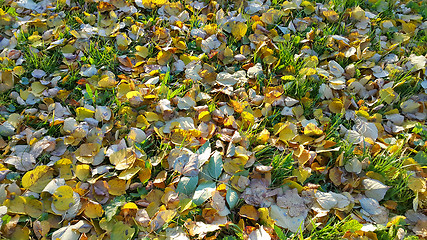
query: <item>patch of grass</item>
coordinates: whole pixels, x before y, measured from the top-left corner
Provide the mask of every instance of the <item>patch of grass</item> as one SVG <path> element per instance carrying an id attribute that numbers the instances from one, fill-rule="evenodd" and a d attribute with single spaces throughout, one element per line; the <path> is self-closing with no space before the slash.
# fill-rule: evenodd
<path id="1" fill-rule="evenodd" d="M 0 106 L 5 106 L 7 110 L 11 113 L 21 113 L 26 107 L 26 106 L 18 104 L 16 101 L 11 98 L 10 97 L 10 93 L 13 91 L 17 91 L 18 93 L 20 88 L 19 84 L 16 84 L 14 88 L 8 91 L 0 93 Z M 0 120 L 2 118 L 1 114 L 0 116 Z"/>
<path id="2" fill-rule="evenodd" d="M 219 234 L 217 236 L 218 239 L 227 240 L 237 240 L 244 239 L 243 237 L 243 233 L 242 229 L 240 229 L 238 225 L 231 223 L 232 224 L 227 224 L 225 227 L 221 228 L 221 230 Z"/>
<path id="3" fill-rule="evenodd" d="M 280 186 L 283 184 L 283 180 L 290 176 L 293 168 L 294 161 L 292 155 L 292 153 L 288 154 L 278 151 L 277 149 L 270 146 L 267 146 L 255 154 L 256 157 L 259 162 L 264 165 L 268 165 L 273 167 L 271 177 L 272 181 L 271 186 Z"/>
<path id="4" fill-rule="evenodd" d="M 345 119 L 343 114 L 335 114 L 330 117 L 331 121 L 328 123 L 327 124 L 325 130 L 326 137 L 325 139 L 333 141 L 341 141 L 341 137 L 339 131 L 339 126 L 342 124 L 348 128 L 349 126 L 348 122 Z"/>
<path id="5" fill-rule="evenodd" d="M 37 164 L 40 165 L 45 165 L 50 162 L 50 157 L 52 156 L 48 153 L 42 153 L 37 159 Z"/>
<path id="6" fill-rule="evenodd" d="M 277 69 L 276 72 L 272 72 L 278 74 L 277 70 L 279 70 L 298 73 L 298 72 L 303 66 L 303 62 L 301 61 L 295 60 L 295 54 L 299 53 L 300 46 L 301 44 L 299 43 L 301 39 L 299 36 L 294 36 L 290 41 L 286 41 L 277 45 L 279 54 L 278 55 L 279 60 L 280 64 Z"/>
<path id="7" fill-rule="evenodd" d="M 394 91 L 400 95 L 401 101 L 402 102 L 406 100 L 412 96 L 414 96 L 418 93 L 419 93 L 422 87 L 421 86 L 421 79 L 416 77 L 411 76 L 405 73 L 402 73 L 400 77 L 395 80 L 396 84 L 400 84 L 398 86 L 394 88 Z"/>
<path id="8" fill-rule="evenodd" d="M 85 20 L 84 15 L 81 11 L 65 11 L 66 14 L 65 19 L 66 23 L 67 21 L 67 26 L 70 28 L 75 30 L 80 29 L 81 22 L 80 24 L 77 19 Z"/>
<path id="9" fill-rule="evenodd" d="M 385 152 L 379 154 L 371 160 L 371 163 L 366 171 L 373 171 L 382 175 L 386 179 L 385 184 L 393 187 L 388 190 L 385 196 L 385 200 L 395 200 L 398 204 L 398 211 L 403 213 L 407 210 L 408 206 L 412 206 L 412 200 L 414 196 L 413 192 L 409 189 L 408 185 L 408 181 L 409 175 L 404 165 L 405 155 L 405 151 L 401 149 L 392 154 L 388 154 Z"/>
<path id="10" fill-rule="evenodd" d="M 355 7 L 360 6 L 363 8 L 364 8 L 365 4 L 365 0 L 332 0 L 333 4 L 335 7 L 335 8 L 346 9 Z"/>
<path id="11" fill-rule="evenodd" d="M 319 89 L 321 84 L 324 82 L 320 80 L 308 79 L 304 79 L 300 78 L 290 82 L 290 83 L 285 85 L 284 94 L 284 95 L 293 97 L 299 100 L 304 97 L 309 93 L 309 95 L 313 101 L 312 105 L 313 104 L 317 104 L 315 103 L 320 100 L 320 96 L 318 96 Z M 317 95 L 311 96 L 312 93 Z"/>
<path id="12" fill-rule="evenodd" d="M 293 237 L 292 239 L 303 239 L 322 240 L 337 239 L 341 238 L 344 233 L 348 231 L 353 232 L 357 231 L 361 229 L 361 224 L 354 220 L 350 220 L 349 218 L 344 219 L 341 221 L 335 217 L 331 217 L 328 221 L 323 228 L 318 228 L 314 227 L 310 232 L 305 235 L 301 234 Z M 315 222 L 312 221 L 311 224 L 315 227 Z"/>
<path id="13" fill-rule="evenodd" d="M 6 106 L 12 104 L 13 104 L 13 100 L 10 97 L 11 90 L 5 92 L 1 92 L 0 95 L 0 106 Z"/>
<path id="14" fill-rule="evenodd" d="M 23 65 L 26 69 L 40 69 L 46 72 L 47 73 L 51 73 L 57 71 L 61 63 L 62 59 L 62 53 L 59 52 L 59 50 L 41 51 L 37 53 L 32 50 L 27 46 L 23 47 L 22 51 L 26 60 Z M 31 71 L 27 71 L 26 73 L 27 77 L 31 77 Z"/>
<path id="15" fill-rule="evenodd" d="M 97 66 L 97 68 L 101 67 L 105 67 L 105 69 L 110 71 L 116 74 L 118 74 L 117 68 L 119 64 L 117 60 L 117 57 L 119 53 L 115 48 L 111 40 L 98 36 L 98 38 L 90 41 L 89 48 L 84 51 L 84 52 L 88 59 L 88 63 L 93 64 Z"/>

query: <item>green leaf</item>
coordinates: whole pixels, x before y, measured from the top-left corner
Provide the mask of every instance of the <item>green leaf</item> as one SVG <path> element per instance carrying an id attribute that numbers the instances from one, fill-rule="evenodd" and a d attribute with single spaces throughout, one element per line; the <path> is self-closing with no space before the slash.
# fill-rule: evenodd
<path id="1" fill-rule="evenodd" d="M 196 152 L 198 155 L 198 166 L 199 168 L 205 164 L 209 159 L 211 152 L 210 142 L 208 141 L 206 141 Z"/>
<path id="2" fill-rule="evenodd" d="M 92 90 L 89 85 L 90 84 L 86 84 L 86 90 L 90 98 L 93 99 L 93 94 Z"/>
<path id="3" fill-rule="evenodd" d="M 230 188 L 227 190 L 226 199 L 226 200 L 231 210 L 232 209 L 236 206 L 237 202 L 238 204 L 239 197 L 238 193 L 234 190 Z"/>
<path id="4" fill-rule="evenodd" d="M 10 221 L 12 217 L 11 216 L 6 214 L 7 215 L 2 216 L 1 221 L 2 219 L 3 225 L 5 225 Z"/>
<path id="5" fill-rule="evenodd" d="M 229 236 L 225 236 L 222 240 L 236 240 L 238 239 L 234 236 L 227 235 Z"/>
<path id="6" fill-rule="evenodd" d="M 424 151 L 420 151 L 415 155 L 414 160 L 420 164 L 422 166 L 427 166 L 427 153 L 423 152 Z"/>
<path id="7" fill-rule="evenodd" d="M 364 226 L 356 220 L 351 220 L 345 223 L 345 224 L 341 226 L 341 231 L 344 232 L 350 231 L 353 232 L 358 231 Z"/>
<path id="8" fill-rule="evenodd" d="M 217 152 L 210 158 L 210 160 L 208 164 L 208 169 L 207 169 L 210 176 L 215 179 L 219 179 L 217 178 L 221 175 L 223 168 L 223 164 L 221 155 Z"/>
<path id="9" fill-rule="evenodd" d="M 215 191 L 216 187 L 216 186 L 215 182 L 209 181 L 210 182 L 206 182 L 199 185 L 196 190 L 193 197 L 193 201 L 196 205 L 200 205 L 212 196 L 212 192 Z"/>
<path id="10" fill-rule="evenodd" d="M 104 209 L 105 210 L 105 214 L 107 221 L 110 221 L 116 213 L 119 207 L 123 206 L 126 202 L 126 200 L 125 196 L 121 195 L 123 196 L 118 196 L 114 198 L 111 202 L 106 205 Z"/>
<path id="11" fill-rule="evenodd" d="M 274 225 L 274 230 L 279 238 L 280 240 L 285 239 L 287 239 L 285 235 L 281 229 L 282 228 L 277 227 L 279 226 Z"/>
<path id="12" fill-rule="evenodd" d="M 195 191 L 198 181 L 198 176 L 190 177 L 183 176 L 180 180 L 177 187 L 176 192 L 178 193 L 182 193 L 187 195 L 191 195 Z"/>
<path id="13" fill-rule="evenodd" d="M 421 124 L 417 123 L 412 130 L 412 132 L 417 134 L 421 133 L 423 129 Z"/>
<path id="14" fill-rule="evenodd" d="M 134 229 L 128 225 L 122 222 L 117 222 L 113 227 L 110 237 L 112 239 L 121 239 L 126 240 L 131 239 L 135 232 L 135 229 Z"/>

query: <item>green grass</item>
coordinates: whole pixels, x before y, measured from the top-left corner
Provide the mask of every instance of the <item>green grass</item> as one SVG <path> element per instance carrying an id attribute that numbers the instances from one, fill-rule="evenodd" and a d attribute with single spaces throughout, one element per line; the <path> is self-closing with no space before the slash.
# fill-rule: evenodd
<path id="1" fill-rule="evenodd" d="M 119 65 L 116 59 L 119 53 L 113 46 L 112 41 L 107 38 L 99 37 L 98 38 L 90 41 L 88 49 L 84 49 L 83 53 L 84 52 L 87 58 L 86 63 L 90 64 L 94 64 L 97 68 L 101 67 L 105 67 L 106 69 L 111 71 L 116 74 L 118 73 L 117 68 Z"/>
<path id="2" fill-rule="evenodd" d="M 412 206 L 412 200 L 415 194 L 408 188 L 408 179 L 410 175 L 404 165 L 405 158 L 405 151 L 402 149 L 393 154 L 388 154 L 384 151 L 382 154 L 378 154 L 375 158 L 371 159 L 371 163 L 366 171 L 373 171 L 382 175 L 386 180 L 385 184 L 393 187 L 388 190 L 384 200 L 392 200 L 398 202 L 398 209 L 399 213 L 403 213 L 407 210 L 407 206 Z"/>
<path id="3" fill-rule="evenodd" d="M 255 154 L 258 162 L 265 165 L 272 166 L 273 168 L 271 177 L 272 181 L 271 186 L 281 186 L 284 180 L 291 175 L 292 170 L 294 162 L 292 155 L 292 153 L 286 155 L 285 152 L 281 152 L 274 148 L 270 146 L 266 146 Z"/>
<path id="4" fill-rule="evenodd" d="M 332 0 L 332 2 L 336 10 L 340 10 L 342 11 L 346 9 L 355 7 L 360 6 L 360 7 L 365 8 L 366 4 L 366 0 Z"/>
<path id="5" fill-rule="evenodd" d="M 26 59 L 26 61 L 23 66 L 27 69 L 40 69 L 46 72 L 47 73 L 51 73 L 57 71 L 61 63 L 62 59 L 62 53 L 61 53 L 57 50 L 55 50 L 41 51 L 37 53 L 30 48 L 28 47 L 23 47 L 22 51 Z M 31 71 L 27 71 L 27 77 L 31 77 Z"/>
<path id="6" fill-rule="evenodd" d="M 11 91 L 8 91 L 0 93 L 0 106 L 6 106 L 12 104 L 13 104 L 14 101 L 9 97 Z"/>

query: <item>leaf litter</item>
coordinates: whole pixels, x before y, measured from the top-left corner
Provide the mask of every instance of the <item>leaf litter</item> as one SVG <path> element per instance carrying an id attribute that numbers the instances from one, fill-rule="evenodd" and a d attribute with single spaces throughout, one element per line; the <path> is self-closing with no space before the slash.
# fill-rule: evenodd
<path id="1" fill-rule="evenodd" d="M 426 93 L 427 37 L 426 4 L 422 1 L 269 1 L 172 1 L 166 0 L 16 1 L 4 0 L 0 8 L 0 195 L 0 234 L 9 239 L 278 239 L 308 238 L 413 239 L 427 237 L 427 160 Z"/>

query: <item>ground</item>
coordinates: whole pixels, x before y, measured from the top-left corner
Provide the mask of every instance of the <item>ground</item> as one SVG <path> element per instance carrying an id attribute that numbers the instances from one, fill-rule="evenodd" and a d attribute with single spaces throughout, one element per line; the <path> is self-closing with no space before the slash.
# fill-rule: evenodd
<path id="1" fill-rule="evenodd" d="M 427 2 L 416 0 L 313 0 L 192 1 L 158 0 L 0 0 L 0 239 L 249 239 L 427 239 L 427 125 L 427 80 L 425 76 L 427 59 Z"/>

